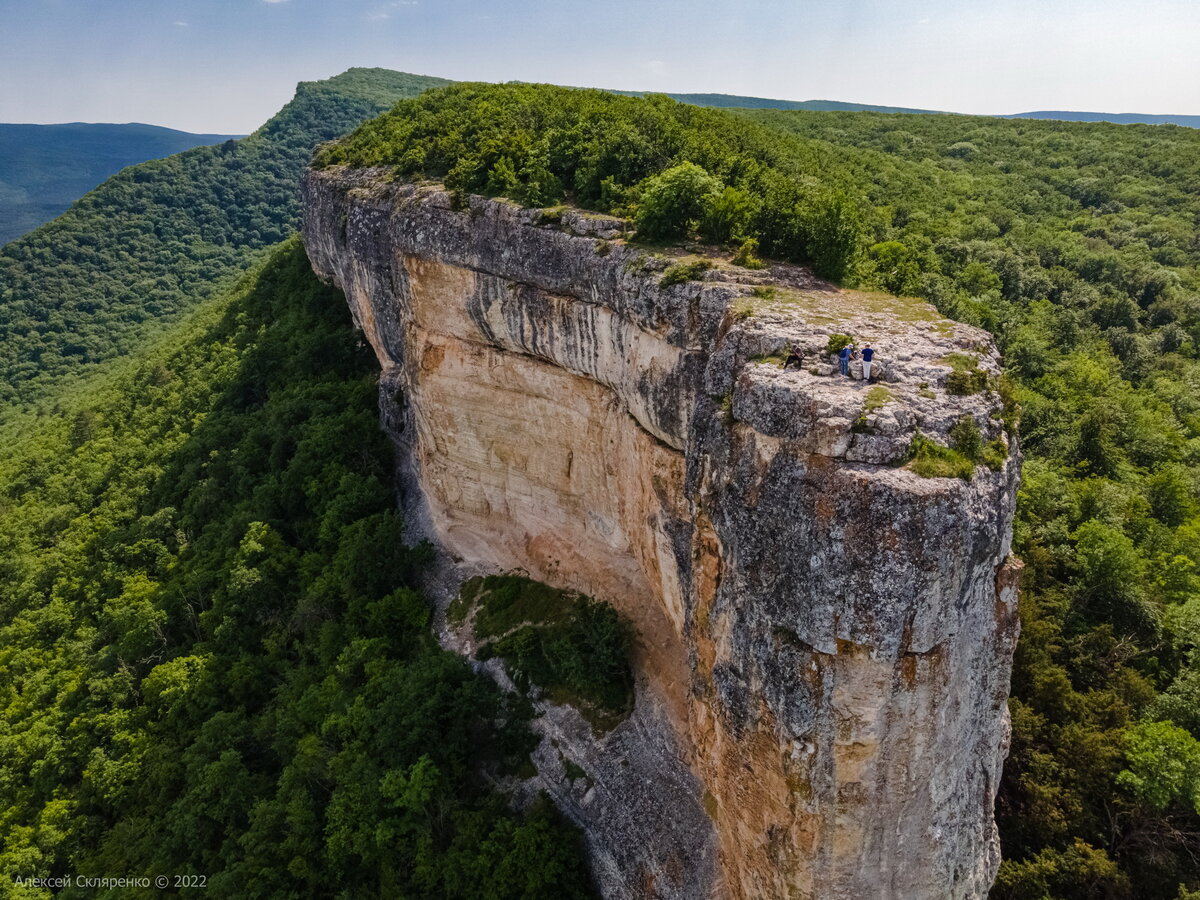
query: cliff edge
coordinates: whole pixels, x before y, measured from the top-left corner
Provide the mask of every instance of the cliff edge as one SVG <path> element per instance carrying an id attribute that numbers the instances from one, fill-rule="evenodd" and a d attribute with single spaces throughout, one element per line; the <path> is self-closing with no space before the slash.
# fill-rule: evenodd
<path id="1" fill-rule="evenodd" d="M 986 896 L 1000 860 L 992 809 L 1008 739 L 1007 698 L 1016 624 L 1016 563 L 1008 558 L 1020 453 L 1004 427 L 997 352 L 986 332 L 946 320 L 920 301 L 840 291 L 789 265 L 756 271 L 628 246 L 619 220 L 568 209 L 536 210 L 474 196 L 459 204 L 439 186 L 392 183 L 382 171 L 331 168 L 306 175 L 304 241 L 316 272 L 339 286 L 380 362 L 383 424 L 398 446 L 416 524 L 466 571 L 524 570 L 534 578 L 607 600 L 637 628 L 635 713 L 599 738 L 561 709 L 544 718 L 541 780 L 587 835 L 601 890 L 610 897 L 966 898 Z M 877 384 L 837 375 L 826 351 L 838 333 L 871 341 L 877 352 Z M 981 461 L 968 477 L 923 477 L 904 463 L 915 451 L 947 445 Z M 563 752 L 589 772 L 589 785 L 571 785 L 560 772 Z M 779 358 L 790 346 L 802 349 L 803 366 L 784 369 Z"/>

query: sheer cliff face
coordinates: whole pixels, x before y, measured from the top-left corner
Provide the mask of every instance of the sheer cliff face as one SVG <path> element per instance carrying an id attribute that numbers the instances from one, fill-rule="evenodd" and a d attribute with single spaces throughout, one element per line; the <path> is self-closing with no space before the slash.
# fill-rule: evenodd
<path id="1" fill-rule="evenodd" d="M 329 170 L 307 176 L 305 242 L 316 271 L 339 285 L 382 365 L 381 404 L 432 538 L 451 555 L 477 567 L 512 570 L 609 600 L 637 625 L 640 721 L 666 721 L 671 745 L 659 758 L 684 760 L 692 774 L 665 773 L 683 805 L 708 812 L 701 828 L 619 849 L 593 840 L 603 890 L 610 896 L 984 897 L 1000 860 L 991 809 L 1007 744 L 1006 698 L 1016 629 L 1015 564 L 1007 562 L 1018 465 L 1014 446 L 997 472 L 980 465 L 971 481 L 923 478 L 896 466 L 918 431 L 942 440 L 954 422 L 971 415 L 987 440 L 1006 442 L 994 393 L 954 396 L 944 389 L 954 363 L 969 357 L 982 372 L 997 373 L 996 353 L 985 333 L 943 320 L 920 303 L 834 291 L 789 266 L 756 273 L 721 265 L 698 280 L 661 288 L 662 262 L 620 242 L 615 221 L 571 211 L 556 216 L 475 197 L 461 210 L 437 187 L 390 184 L 376 173 Z M 833 374 L 824 352 L 830 333 L 848 333 L 874 343 L 883 379 L 875 389 Z M 604 802 L 592 807 L 555 793 L 593 838 L 644 801 L 613 775 Z M 804 348 L 804 368 L 785 370 L 765 357 L 793 344 Z M 638 714 L 587 752 L 637 740 Z"/>

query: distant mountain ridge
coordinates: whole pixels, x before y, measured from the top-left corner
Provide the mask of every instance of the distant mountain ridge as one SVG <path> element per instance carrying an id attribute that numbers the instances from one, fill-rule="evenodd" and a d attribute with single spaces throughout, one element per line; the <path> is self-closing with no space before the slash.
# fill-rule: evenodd
<path id="1" fill-rule="evenodd" d="M 65 214 L 0 248 L 0 403 L 29 403 L 66 379 L 78 382 L 93 366 L 126 354 L 154 330 L 192 308 L 249 266 L 261 250 L 287 237 L 299 225 L 298 181 L 315 145 L 341 135 L 405 98 L 449 81 L 380 69 L 354 68 L 326 81 L 300 83 L 292 100 L 250 136 L 129 166 L 77 200 Z"/>
<path id="2" fill-rule="evenodd" d="M 714 93 L 670 93 L 666 95 L 681 102 L 708 107 L 824 111 L 861 111 L 883 113 L 941 115 L 963 115 L 950 111 L 857 103 L 829 100 L 810 100 L 800 101 Z M 1200 115 L 1190 115 L 1092 112 L 1086 111 L 1031 111 L 1009 114 L 989 114 L 995 118 L 1021 118 L 1087 122 L 1108 122 L 1118 124 L 1170 124 L 1200 129 Z M 627 96 L 643 96 L 648 92 L 630 91 L 613 91 Z"/>
<path id="3" fill-rule="evenodd" d="M 198 134 L 142 123 L 115 124 L 74 122 L 48 125 L 26 124 L 0 124 L 0 244 L 7 243 L 65 212 L 75 200 L 127 166 L 172 155 L 199 146 L 216 144 L 241 136 L 221 134 Z"/>
<path id="4" fill-rule="evenodd" d="M 887 113 L 930 114 L 944 114 L 939 111 L 933 110 L 866 104 L 827 100 L 813 100 L 797 101 L 715 93 L 670 93 L 666 95 L 681 102 L 714 108 L 762 108 L 792 110 L 835 111 L 865 111 Z M 626 91 L 613 91 L 626 96 L 643 96 L 648 92 Z"/>
<path id="5" fill-rule="evenodd" d="M 1103 113 L 1080 111 L 1036 111 L 1001 116 L 1001 118 L 1021 118 L 1089 122 L 1106 122 L 1120 124 L 1150 124 L 1155 125 L 1170 124 L 1192 128 L 1200 128 L 1200 115 L 1160 115 L 1136 113 Z"/>

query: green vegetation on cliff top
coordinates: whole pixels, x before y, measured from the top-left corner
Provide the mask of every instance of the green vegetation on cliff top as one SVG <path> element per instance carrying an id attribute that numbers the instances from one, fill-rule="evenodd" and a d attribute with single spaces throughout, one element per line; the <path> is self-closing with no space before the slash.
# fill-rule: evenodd
<path id="1" fill-rule="evenodd" d="M 317 154 L 316 165 L 391 166 L 401 178 L 438 178 L 455 191 L 510 197 L 530 206 L 546 207 L 567 199 L 588 209 L 633 214 L 640 239 L 678 240 L 696 228 L 714 242 L 757 238 L 764 254 L 809 263 L 823 276 L 839 280 L 850 272 L 858 246 L 858 205 L 804 141 L 789 140 L 723 112 L 681 104 L 659 94 L 640 100 L 604 92 L 539 85 L 487 85 L 462 83 L 407 100 Z"/>

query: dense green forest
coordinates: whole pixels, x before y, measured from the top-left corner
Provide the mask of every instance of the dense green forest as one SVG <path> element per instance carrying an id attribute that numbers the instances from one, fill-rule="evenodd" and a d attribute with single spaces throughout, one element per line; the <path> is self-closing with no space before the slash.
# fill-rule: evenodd
<path id="1" fill-rule="evenodd" d="M 316 165 L 389 166 L 402 178 L 438 178 L 454 191 L 506 196 L 532 206 L 551 206 L 567 199 L 584 207 L 633 216 L 641 240 L 679 240 L 694 224 L 708 240 L 751 239 L 769 255 L 810 263 L 818 273 L 837 279 L 850 273 L 860 212 L 837 185 L 818 180 L 819 161 L 803 142 L 789 140 L 723 112 L 678 103 L 661 94 L 639 99 L 604 92 L 539 85 L 494 85 L 461 83 L 403 102 L 317 153 Z"/>
<path id="2" fill-rule="evenodd" d="M 74 201 L 109 177 L 127 166 L 177 153 L 198 146 L 215 144 L 240 136 L 211 134 L 195 134 L 152 125 L 136 124 L 96 124 L 76 123 L 49 125 L 0 124 L 0 246 L 64 213 Z"/>
<path id="3" fill-rule="evenodd" d="M 377 436 L 368 361 L 355 347 L 341 300 L 314 282 L 294 244 L 156 349 L 139 351 L 121 381 L 73 378 L 78 396 L 63 400 L 64 378 L 135 349 L 150 326 L 198 304 L 294 227 L 296 176 L 312 144 L 437 81 L 359 70 L 302 90 L 279 117 L 233 148 L 206 148 L 122 172 L 59 220 L 0 250 L 0 366 L 8 404 L 35 397 L 71 413 L 41 426 L 0 458 L 2 760 L 0 830 L 6 873 L 191 867 L 257 897 L 330 893 L 317 879 L 335 871 L 349 895 L 568 897 L 583 891 L 576 848 L 547 808 L 516 818 L 475 777 L 518 767 L 528 746 L 521 709 L 435 647 L 411 582 L 424 557 L 407 549 L 391 500 L 387 451 Z M 567 201 L 628 216 L 642 241 L 693 239 L 806 262 L 844 283 L 927 297 L 945 313 L 996 333 L 1020 402 L 1025 468 L 1014 544 L 1027 566 L 1013 693 L 1013 744 L 996 807 L 1005 858 L 993 896 L 999 900 L 1167 900 L 1200 889 L 1200 185 L 1200 132 L 1180 128 L 864 113 L 705 110 L 669 101 L 549 87 L 458 85 L 406 100 L 319 155 L 320 164 L 389 164 L 403 177 L 440 177 L 451 187 L 546 205 Z M 537 667 L 542 643 L 508 649 Z"/>
<path id="4" fill-rule="evenodd" d="M 328 81 L 300 84 L 293 100 L 253 135 L 243 140 L 205 147 L 127 168 L 81 199 L 67 214 L 0 249 L 0 404 L 29 403 L 66 378 L 77 381 L 93 364 L 131 352 L 153 327 L 169 321 L 244 270 L 258 251 L 281 240 L 299 224 L 298 178 L 316 143 L 338 136 L 397 101 L 445 81 L 375 69 L 353 69 Z"/>
<path id="5" fill-rule="evenodd" d="M 71 417 L 28 437 L 0 463 L 0 574 L 6 587 L 0 605 L 0 868 L 5 876 L 202 874 L 211 896 L 290 897 L 571 898 L 589 896 L 578 836 L 545 801 L 518 816 L 488 782 L 529 763 L 528 709 L 435 644 L 427 604 L 411 587 L 427 553 L 408 547 L 394 501 L 389 449 L 377 423 L 373 357 L 355 338 L 343 297 L 317 282 L 295 237 L 228 295 L 212 302 L 127 374 L 91 385 Z M 57 896 L 133 896 L 129 891 L 77 889 Z M 17 889 L 15 896 L 45 897 L 51 892 Z"/>

